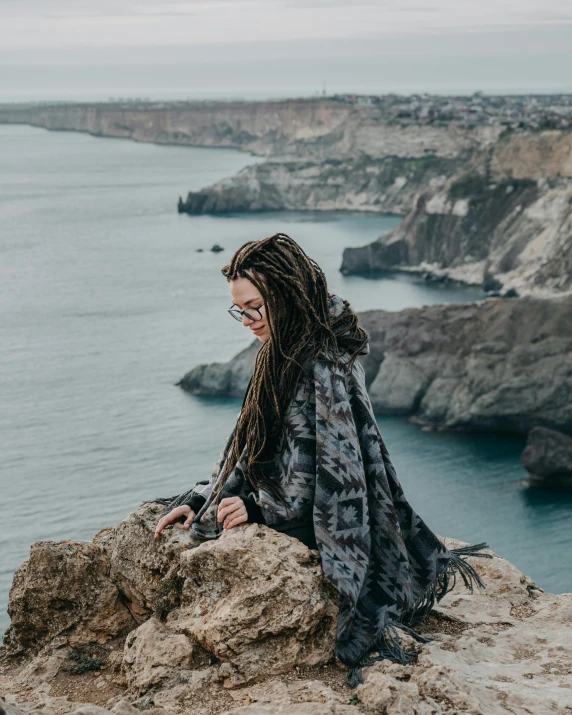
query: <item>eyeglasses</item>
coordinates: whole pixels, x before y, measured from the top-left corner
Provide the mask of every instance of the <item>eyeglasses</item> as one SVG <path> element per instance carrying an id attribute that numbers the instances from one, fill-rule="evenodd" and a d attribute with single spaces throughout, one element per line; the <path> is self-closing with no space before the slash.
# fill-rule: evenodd
<path id="1" fill-rule="evenodd" d="M 257 321 L 262 319 L 262 314 L 261 309 L 264 307 L 265 303 L 257 307 L 251 307 L 245 310 L 241 310 L 235 307 L 231 307 L 228 311 L 232 317 L 238 321 L 242 322 L 242 315 L 246 316 L 250 320 Z M 258 317 L 252 314 L 250 313 L 257 313 Z"/>

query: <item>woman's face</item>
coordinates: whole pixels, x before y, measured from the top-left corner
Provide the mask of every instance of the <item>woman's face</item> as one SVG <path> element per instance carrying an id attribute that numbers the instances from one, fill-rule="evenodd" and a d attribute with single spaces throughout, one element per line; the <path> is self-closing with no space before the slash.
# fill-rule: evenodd
<path id="1" fill-rule="evenodd" d="M 242 322 L 243 326 L 248 327 L 251 331 L 262 343 L 270 337 L 270 331 L 267 318 L 266 305 L 263 306 L 264 300 L 258 289 L 247 279 L 243 277 L 239 277 L 230 281 L 230 292 L 234 306 L 241 310 L 247 310 L 252 318 L 242 315 Z M 260 313 L 256 310 L 250 310 L 261 306 Z"/>

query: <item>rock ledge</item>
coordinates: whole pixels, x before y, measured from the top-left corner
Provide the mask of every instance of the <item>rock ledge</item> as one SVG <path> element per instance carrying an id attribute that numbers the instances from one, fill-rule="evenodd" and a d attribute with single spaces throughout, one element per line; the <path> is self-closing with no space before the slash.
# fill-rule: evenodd
<path id="1" fill-rule="evenodd" d="M 37 542 L 15 575 L 8 608 L 13 621 L 5 637 L 0 668 L 0 707 L 9 715 L 40 712 L 46 715 L 134 715 L 148 709 L 155 715 L 181 714 L 191 709 L 197 715 L 361 713 L 432 715 L 461 712 L 480 715 L 571 712 L 572 656 L 568 645 L 572 638 L 572 594 L 548 595 L 501 556 L 473 564 L 487 585 L 486 591 L 470 594 L 460 582 L 431 613 L 421 630 L 435 639 L 426 644 L 412 643 L 419 653 L 415 664 L 404 666 L 384 660 L 364 670 L 364 683 L 353 691 L 345 685 L 346 669 L 333 656 L 339 596 L 322 575 L 319 552 L 307 549 L 301 542 L 258 524 L 244 524 L 207 543 L 195 542 L 180 524 L 168 529 L 158 543 L 152 535 L 161 507 L 146 504 L 112 528 L 103 529 L 89 542 Z M 442 538 L 450 549 L 464 542 Z"/>

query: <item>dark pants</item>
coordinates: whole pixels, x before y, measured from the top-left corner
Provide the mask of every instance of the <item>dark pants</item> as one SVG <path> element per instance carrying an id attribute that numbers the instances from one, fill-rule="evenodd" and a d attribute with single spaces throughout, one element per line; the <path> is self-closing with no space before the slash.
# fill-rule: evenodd
<path id="1" fill-rule="evenodd" d="M 289 536 L 296 538 L 303 543 L 310 549 L 317 549 L 317 547 L 314 530 L 312 522 L 282 522 L 284 523 L 273 525 L 269 525 L 269 527 L 274 529 Z"/>

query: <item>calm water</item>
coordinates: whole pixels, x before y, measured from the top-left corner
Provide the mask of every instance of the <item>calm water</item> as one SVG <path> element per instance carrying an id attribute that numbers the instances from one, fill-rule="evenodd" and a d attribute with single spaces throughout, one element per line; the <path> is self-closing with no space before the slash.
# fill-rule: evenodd
<path id="1" fill-rule="evenodd" d="M 101 528 L 121 520 L 144 499 L 181 491 L 208 475 L 238 412 L 239 401 L 192 397 L 173 384 L 196 363 L 227 359 L 250 342 L 250 334 L 227 315 L 228 287 L 219 270 L 234 249 L 247 240 L 283 231 L 296 238 L 327 272 L 331 289 L 346 297 L 356 309 L 389 309 L 480 297 L 479 291 L 429 287 L 410 278 L 374 280 L 343 276 L 338 272 L 343 246 L 362 245 L 397 223 L 395 218 L 358 215 L 282 213 L 193 218 L 176 214 L 177 197 L 230 174 L 260 159 L 232 151 L 157 146 L 14 126 L 0 126 L 0 419 L 1 509 L 0 632 L 9 624 L 5 610 L 13 571 L 27 556 L 30 544 L 39 539 L 88 539 Z M 379 418 L 398 473 L 413 505 L 437 533 L 469 541 L 486 540 L 546 589 L 556 592 L 572 591 L 572 568 L 563 556 L 572 548 L 572 499 L 563 495 L 528 492 L 521 481 L 525 475 L 519 461 L 523 439 L 424 432 L 402 419 Z M 218 255 L 208 250 L 216 241 L 226 249 Z"/>

